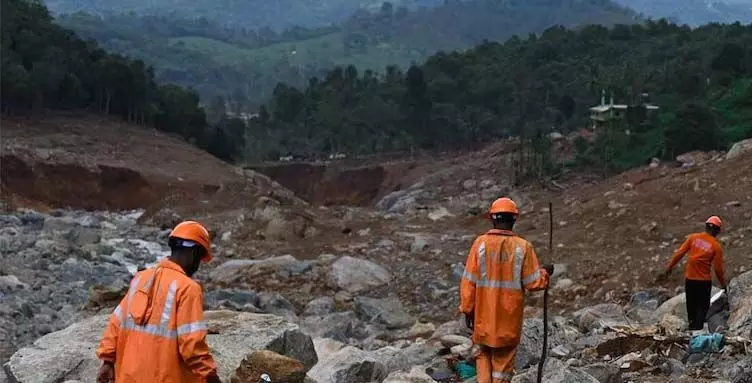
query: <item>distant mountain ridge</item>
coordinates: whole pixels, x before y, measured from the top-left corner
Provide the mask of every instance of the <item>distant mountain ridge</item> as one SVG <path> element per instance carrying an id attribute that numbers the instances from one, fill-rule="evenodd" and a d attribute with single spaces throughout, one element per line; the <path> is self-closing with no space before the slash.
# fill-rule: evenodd
<path id="1" fill-rule="evenodd" d="M 171 15 L 181 18 L 198 18 L 203 17 L 218 23 L 249 28 L 270 27 L 274 29 L 281 29 L 295 27 L 316 27 L 339 23 L 349 17 L 359 9 L 377 9 L 383 2 L 379 0 L 289 0 L 193 0 L 187 1 L 175 0 L 45 0 L 46 6 L 55 14 L 82 12 L 101 15 L 133 12 L 139 15 Z M 392 0 L 394 6 L 403 6 L 412 9 L 424 6 L 436 6 L 441 4 L 442 0 Z"/>
<path id="2" fill-rule="evenodd" d="M 728 23 L 740 22 L 744 24 L 752 23 L 752 0 L 614 0 L 620 4 L 652 18 L 666 18 L 684 24 L 692 26 L 699 26 L 713 22 Z"/>

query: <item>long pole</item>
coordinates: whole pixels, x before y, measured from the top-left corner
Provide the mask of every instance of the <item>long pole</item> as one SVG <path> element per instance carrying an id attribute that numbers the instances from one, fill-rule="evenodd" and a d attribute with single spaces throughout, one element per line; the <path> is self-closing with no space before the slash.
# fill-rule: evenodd
<path id="1" fill-rule="evenodd" d="M 548 286 L 544 289 L 543 308 L 543 325 L 544 329 L 543 340 L 543 346 L 540 360 L 538 366 L 537 383 L 542 383 L 543 370 L 547 354 L 548 342 Z M 552 202 L 549 202 L 549 255 L 552 259 L 553 251 L 553 221 Z"/>

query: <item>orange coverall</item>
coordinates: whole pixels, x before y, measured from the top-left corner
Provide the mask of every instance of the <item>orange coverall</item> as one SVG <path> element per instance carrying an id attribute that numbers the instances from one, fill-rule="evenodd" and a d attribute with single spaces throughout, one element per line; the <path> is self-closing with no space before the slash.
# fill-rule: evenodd
<path id="1" fill-rule="evenodd" d="M 513 232 L 493 229 L 476 239 L 469 254 L 464 274 L 460 286 L 460 312 L 474 315 L 473 342 L 481 346 L 476 362 L 479 383 L 492 383 L 510 382 L 514 374 L 516 352 L 521 338 L 524 304 L 524 290 L 533 291 L 546 289 L 549 279 L 548 273 L 540 267 L 537 257 L 531 244 Z"/>
<path id="2" fill-rule="evenodd" d="M 685 254 L 689 253 L 687 264 L 685 271 L 685 278 L 690 280 L 707 281 L 712 281 L 711 270 L 711 265 L 720 284 L 725 287 L 726 283 L 723 261 L 723 251 L 717 239 L 708 233 L 703 232 L 689 235 L 685 241 L 675 253 L 672 258 L 669 265 L 668 270 L 672 270 Z"/>
<path id="3" fill-rule="evenodd" d="M 203 297 L 201 287 L 184 273 L 180 266 L 169 260 L 163 260 L 156 266 L 137 273 L 131 282 L 129 291 L 112 314 L 97 351 L 97 356 L 100 360 L 114 362 L 115 368 L 115 383 L 135 383 L 152 382 L 156 383 L 179 382 L 183 383 L 204 382 L 205 377 L 216 370 L 216 365 L 206 342 L 207 328 L 203 321 Z"/>

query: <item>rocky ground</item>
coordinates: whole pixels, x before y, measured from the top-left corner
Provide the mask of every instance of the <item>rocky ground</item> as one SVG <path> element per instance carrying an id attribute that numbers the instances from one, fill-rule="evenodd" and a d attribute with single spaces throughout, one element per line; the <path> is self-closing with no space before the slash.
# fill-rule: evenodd
<path id="1" fill-rule="evenodd" d="M 675 163 L 656 164 L 598 182 L 573 174 L 556 183 L 515 186 L 503 171 L 511 156 L 504 142 L 477 153 L 396 166 L 401 173 L 384 176 L 380 190 L 352 193 L 353 183 L 341 183 L 339 201 L 356 194 L 360 206 L 319 206 L 300 200 L 288 190 L 254 171 L 233 169 L 186 149 L 171 137 L 148 142 L 142 131 L 123 143 L 114 139 L 90 157 L 70 142 L 68 129 L 83 135 L 81 128 L 57 122 L 26 132 L 19 128 L 3 144 L 3 165 L 15 160 L 12 170 L 2 167 L 3 209 L 0 221 L 0 354 L 12 382 L 92 381 L 93 351 L 104 317 L 121 297 L 133 272 L 167 254 L 166 234 L 179 219 L 198 218 L 209 226 L 214 236 L 216 259 L 195 276 L 205 287 L 205 304 L 218 330 L 210 338 L 224 377 L 236 382 L 252 381 L 261 365 L 290 381 L 347 382 L 453 382 L 452 363 L 468 356 L 470 345 L 461 318 L 457 317 L 458 276 L 473 238 L 488 227 L 481 214 L 488 202 L 501 195 L 512 195 L 523 208 L 518 230 L 536 245 L 541 261 L 558 264 L 550 299 L 552 310 L 550 348 L 546 382 L 752 382 L 752 365 L 748 352 L 752 335 L 752 257 L 752 166 L 752 152 L 696 153 Z M 727 347 L 720 353 L 687 355 L 680 272 L 661 284 L 654 279 L 685 234 L 700 229 L 703 218 L 720 213 L 727 225 L 721 238 L 727 253 L 727 275 L 735 278 L 728 306 L 710 322 L 727 335 Z M 539 294 L 529 296 L 523 341 L 517 358 L 518 382 L 530 382 L 541 350 L 541 302 Z M 140 198 L 116 198 L 121 169 L 133 171 L 122 182 L 144 181 L 141 186 L 122 189 L 149 196 L 147 204 L 128 211 Z M 96 174 L 70 183 L 54 175 L 64 162 L 66 171 L 79 174 L 84 167 L 98 167 Z M 554 250 L 548 249 L 548 202 L 554 201 Z M 50 351 L 76 340 L 65 359 Z M 86 203 L 77 205 L 92 184 L 106 192 L 87 196 Z M 265 326 L 275 329 L 257 342 L 247 343 Z M 177 187 L 161 174 L 166 171 L 187 182 Z M 335 180 L 348 178 L 335 176 L 327 187 L 327 193 L 336 193 Z M 126 156 L 131 147 L 138 147 L 141 159 Z M 40 155 L 38 148 L 59 148 L 51 155 Z M 192 157 L 189 167 L 179 165 L 185 156 Z M 58 209 L 67 205 L 90 210 Z M 362 204 L 364 196 L 375 196 L 371 202 Z M 117 152 L 115 163 L 105 153 Z"/>

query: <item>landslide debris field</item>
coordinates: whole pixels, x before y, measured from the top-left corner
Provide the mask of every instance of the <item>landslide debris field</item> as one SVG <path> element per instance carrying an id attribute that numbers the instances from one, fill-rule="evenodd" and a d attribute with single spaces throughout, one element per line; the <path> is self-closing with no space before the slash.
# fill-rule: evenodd
<path id="1" fill-rule="evenodd" d="M 522 210 L 517 232 L 535 244 L 541 262 L 558 264 L 550 299 L 560 332 L 553 344 L 568 349 L 554 354 L 560 371 L 589 366 L 592 361 L 582 356 L 585 365 L 561 364 L 584 350 L 604 343 L 603 338 L 581 348 L 581 337 L 614 324 L 657 324 L 663 319 L 644 312 L 681 313 L 681 304 L 655 311 L 658 305 L 682 291 L 682 274 L 678 269 L 670 280 L 657 284 L 656 277 L 686 235 L 701 229 L 704 218 L 717 213 L 726 225 L 720 239 L 725 249 L 727 276 L 734 279 L 752 268 L 752 152 L 694 153 L 674 162 L 656 163 L 603 180 L 587 174 L 568 173 L 563 179 L 515 185 L 508 175 L 514 146 L 504 141 L 473 153 L 397 159 L 300 164 L 284 163 L 241 168 L 228 165 L 174 137 L 106 119 L 83 116 L 62 116 L 40 119 L 3 119 L 0 164 L 4 215 L 0 221 L 0 251 L 4 262 L 0 274 L 1 356 L 3 360 L 41 336 L 66 327 L 98 312 L 107 313 L 125 290 L 131 271 L 166 254 L 165 238 L 169 228 L 181 219 L 196 218 L 207 224 L 214 235 L 216 259 L 196 275 L 205 287 L 207 308 L 281 315 L 315 340 L 319 363 L 307 374 L 320 382 L 336 381 L 335 355 L 357 355 L 346 360 L 378 360 L 371 375 L 380 381 L 390 374 L 423 376 L 412 368 L 442 359 L 416 339 L 430 337 L 437 326 L 448 330 L 442 335 L 462 332 L 457 328 L 458 278 L 473 238 L 489 228 L 483 213 L 493 199 L 506 195 L 516 199 Z M 665 367 L 671 357 L 660 353 L 660 360 L 642 354 L 620 364 L 615 371 L 634 381 L 708 381 L 733 378 L 750 366 L 738 365 L 744 357 L 730 351 L 715 358 Z M 518 362 L 521 371 L 533 364 L 540 345 L 534 334 L 540 323 L 526 321 L 526 361 Z M 554 208 L 554 249 L 548 249 L 548 201 Z M 540 296 L 530 296 L 528 318 L 539 318 Z M 635 294 L 647 292 L 656 307 L 636 307 Z M 568 137 L 557 143 L 559 155 L 566 156 L 572 141 Z M 615 360 L 638 350 L 623 351 L 604 363 L 613 367 Z M 404 362 L 406 350 L 425 359 Z"/>

